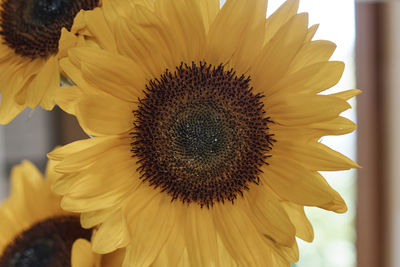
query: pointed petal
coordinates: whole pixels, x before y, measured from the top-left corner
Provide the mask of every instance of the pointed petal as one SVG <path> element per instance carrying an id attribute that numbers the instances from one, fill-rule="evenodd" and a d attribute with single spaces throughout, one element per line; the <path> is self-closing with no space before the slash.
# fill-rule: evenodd
<path id="1" fill-rule="evenodd" d="M 121 139 L 116 137 L 109 137 L 103 138 L 99 137 L 95 137 L 88 140 L 96 139 L 92 142 L 86 142 L 82 141 L 82 143 L 86 143 L 87 147 L 79 147 L 78 149 L 67 154 L 61 149 L 57 149 L 50 154 L 54 156 L 56 154 L 60 155 L 64 155 L 60 161 L 55 168 L 57 172 L 64 173 L 71 173 L 86 169 L 96 162 L 99 158 L 104 156 L 104 154 L 111 154 L 110 150 L 115 151 L 115 149 L 121 146 L 125 146 L 125 150 L 128 151 L 130 150 L 130 138 L 125 138 Z"/>
<path id="2" fill-rule="evenodd" d="M 277 10 L 267 19 L 266 26 L 265 43 L 269 42 L 282 26 L 291 18 L 295 15 L 296 15 L 299 5 L 299 1 L 297 0 L 288 0 Z"/>
<path id="3" fill-rule="evenodd" d="M 332 87 L 337 84 L 342 76 L 344 69 L 344 62 L 328 61 L 326 62 L 320 62 L 306 67 L 296 72 L 286 76 L 271 88 L 264 94 L 268 97 L 273 94 L 276 93 L 280 94 L 285 93 L 309 93 L 313 94 L 321 92 Z"/>
<path id="4" fill-rule="evenodd" d="M 328 185 L 318 172 L 314 172 L 306 169 L 295 161 L 280 155 L 273 155 L 269 160 L 270 165 L 266 166 L 262 169 L 264 173 L 261 180 L 268 185 L 282 198 L 296 203 L 301 205 L 314 206 L 323 205 L 332 201 L 336 192 Z"/>
<path id="5" fill-rule="evenodd" d="M 361 94 L 362 91 L 357 89 L 350 89 L 352 90 L 348 90 L 336 93 L 335 94 L 331 94 L 331 96 L 334 96 L 342 99 L 346 101 L 357 95 Z"/>
<path id="6" fill-rule="evenodd" d="M 329 41 L 323 40 L 316 40 L 318 41 L 307 42 L 305 43 L 293 61 L 289 71 L 289 73 L 295 72 L 307 66 L 320 62 L 324 62 L 328 61 L 334 52 L 336 48 L 335 44 Z"/>
<path id="7" fill-rule="evenodd" d="M 291 94 L 289 95 L 276 95 L 267 99 L 266 102 L 268 113 L 273 121 L 278 124 L 290 126 L 303 125 L 331 120 L 339 116 L 340 113 L 352 107 L 347 102 L 333 96 L 321 95 L 295 94 Z"/>
<path id="8" fill-rule="evenodd" d="M 208 34 L 209 43 L 206 58 L 211 61 L 210 64 L 223 64 L 229 61 L 237 49 L 237 46 L 245 36 L 249 26 L 246 22 L 252 20 L 252 16 L 256 14 L 255 7 L 258 1 L 240 0 L 232 0 L 226 2 L 219 13 L 217 15 L 212 25 Z M 226 29 L 234 29 L 228 31 Z"/>
<path id="9" fill-rule="evenodd" d="M 307 33 L 308 15 L 303 13 L 295 16 L 287 22 L 265 46 L 253 65 L 250 71 L 250 75 L 254 83 L 254 87 L 258 92 L 262 92 L 266 91 L 279 81 L 285 74 L 288 70 L 292 61 L 302 46 Z"/>
<path id="10" fill-rule="evenodd" d="M 198 61 L 203 59 L 203 56 L 206 39 L 203 17 L 200 12 L 200 7 L 196 1 L 174 0 L 175 1 L 163 0 L 155 1 L 155 12 L 163 19 L 165 19 L 166 27 L 165 29 L 170 37 L 169 38 L 175 42 L 175 47 L 179 47 L 174 52 L 174 57 L 177 66 L 181 61 L 189 63 L 193 61 Z"/>
<path id="11" fill-rule="evenodd" d="M 320 171 L 329 171 L 346 170 L 352 168 L 359 168 L 359 165 L 340 153 L 331 149 L 325 145 L 321 143 L 313 141 L 314 142 L 300 142 L 297 140 L 285 140 L 280 139 L 277 144 L 280 150 L 285 152 L 289 157 L 295 160 L 307 168 L 311 170 Z"/>
<path id="12" fill-rule="evenodd" d="M 314 238 L 314 233 L 313 228 L 304 211 L 304 207 L 291 202 L 285 201 L 281 201 L 282 205 L 285 209 L 296 229 L 296 236 L 297 236 L 305 241 L 310 242 L 312 242 Z"/>

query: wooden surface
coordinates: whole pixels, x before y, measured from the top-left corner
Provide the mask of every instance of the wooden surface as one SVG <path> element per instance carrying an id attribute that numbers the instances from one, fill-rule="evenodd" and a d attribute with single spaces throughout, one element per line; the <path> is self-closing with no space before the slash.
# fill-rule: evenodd
<path id="1" fill-rule="evenodd" d="M 382 158 L 385 181 L 384 190 L 385 223 L 384 227 L 385 231 L 385 238 L 384 240 L 386 244 L 385 255 L 388 265 L 386 266 L 395 267 L 400 266 L 400 163 L 400 119 L 399 115 L 400 111 L 400 33 L 399 29 L 400 21 L 400 1 L 390 1 L 385 4 L 384 9 L 384 24 L 383 31 L 384 35 L 383 58 L 384 62 L 383 75 L 383 86 L 384 90 L 383 101 L 383 116 L 384 128 L 382 141 L 383 141 L 384 156 Z"/>
<path id="2" fill-rule="evenodd" d="M 357 254 L 358 267 L 390 267 L 384 256 L 386 248 L 385 231 L 384 190 L 385 178 L 383 174 L 382 161 L 383 150 L 382 145 L 382 128 L 383 124 L 382 117 L 383 113 L 382 100 L 384 95 L 382 61 L 382 12 L 383 3 L 360 2 L 356 3 L 357 29 L 356 52 L 357 86 L 364 91 L 357 99 L 358 125 L 358 161 L 362 167 L 359 172 L 358 179 L 357 228 Z"/>
<path id="3" fill-rule="evenodd" d="M 86 139 L 88 138 L 88 134 L 87 136 L 80 127 L 75 117 L 62 111 L 62 110 L 57 108 L 56 110 L 58 135 L 58 145 L 65 145 L 77 140 Z"/>

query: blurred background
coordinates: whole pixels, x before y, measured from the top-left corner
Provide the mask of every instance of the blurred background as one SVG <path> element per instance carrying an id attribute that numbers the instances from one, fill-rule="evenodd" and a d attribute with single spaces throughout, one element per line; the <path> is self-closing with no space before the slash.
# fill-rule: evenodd
<path id="1" fill-rule="evenodd" d="M 338 47 L 332 59 L 346 62 L 346 67 L 342 81 L 329 92 L 358 88 L 363 90 L 363 94 L 349 102 L 354 108 L 343 115 L 357 122 L 359 127 L 357 132 L 339 137 L 325 137 L 322 142 L 341 152 L 359 163 L 363 168 L 357 171 L 353 170 L 344 172 L 324 173 L 328 181 L 345 199 L 349 208 L 349 212 L 340 215 L 312 208 L 306 210 L 315 230 L 315 240 L 311 244 L 300 241 L 300 261 L 292 266 L 302 267 L 399 267 L 400 255 L 395 252 L 400 249 L 400 186 L 399 175 L 400 143 L 397 138 L 400 134 L 400 122 L 397 118 L 398 108 L 400 101 L 400 12 L 400 1 L 308 0 L 300 0 L 300 11 L 309 13 L 310 24 L 320 24 L 319 29 L 314 39 L 326 39 L 335 42 Z M 0 201 L 7 196 L 9 168 L 23 159 L 29 159 L 43 170 L 46 162 L 46 154 L 57 145 L 88 137 L 82 133 L 74 119 L 58 110 L 51 112 L 37 110 L 27 110 L 7 126 L 0 126 Z M 285 0 L 269 0 L 268 15 L 278 8 Z"/>

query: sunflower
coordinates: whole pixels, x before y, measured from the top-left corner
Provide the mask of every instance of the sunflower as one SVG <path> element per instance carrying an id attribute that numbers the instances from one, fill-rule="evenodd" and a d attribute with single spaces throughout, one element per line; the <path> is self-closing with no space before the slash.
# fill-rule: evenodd
<path id="1" fill-rule="evenodd" d="M 117 43 L 116 51 L 83 46 L 71 49 L 63 61 L 65 72 L 76 74 L 79 93 L 73 108 L 67 107 L 78 119 L 82 128 L 94 138 L 75 142 L 55 150 L 48 157 L 58 162 L 55 170 L 63 175 L 53 185 L 54 191 L 63 196 L 61 204 L 64 209 L 80 213 L 83 227 L 99 226 L 93 237 L 93 249 L 99 253 L 108 253 L 118 248 L 127 247 L 123 266 L 250 266 L 287 266 L 299 258 L 295 236 L 308 241 L 313 239 L 312 229 L 304 213 L 304 206 L 314 206 L 340 213 L 345 212 L 347 207 L 340 195 L 330 187 L 318 171 L 351 169 L 359 165 L 319 142 L 322 136 L 349 133 L 355 129 L 354 123 L 339 114 L 350 107 L 347 100 L 358 94 L 360 90 L 351 90 L 329 95 L 319 94 L 338 83 L 344 68 L 344 63 L 329 60 L 336 47 L 330 41 L 312 40 L 318 26 L 309 27 L 307 14 L 297 14 L 298 0 L 289 0 L 266 20 L 266 0 L 229 0 L 220 8 L 218 0 L 156 0 L 150 2 L 151 8 L 136 4 L 129 16 L 116 19 L 110 28 Z"/>
<path id="2" fill-rule="evenodd" d="M 46 109 L 52 109 L 54 105 L 53 92 L 60 86 L 60 76 L 58 62 L 61 52 L 76 41 L 74 35 L 65 35 L 59 44 L 62 28 L 71 29 L 75 15 L 82 9 L 89 10 L 99 5 L 99 0 L 53 1 L 31 0 L 0 0 L 0 68 L 2 72 L 0 79 L 1 102 L 0 107 L 0 123 L 5 124 L 9 122 L 26 107 L 34 108 L 39 104 Z"/>
<path id="3" fill-rule="evenodd" d="M 64 76 L 73 80 L 73 85 L 66 87 L 58 87 L 54 93 L 54 100 L 66 113 L 73 113 L 72 109 L 80 97 L 82 93 L 96 93 L 99 91 L 92 86 L 83 78 L 81 73 L 74 68 L 69 61 L 65 59 L 68 49 L 72 47 L 87 46 L 92 46 L 101 48 L 113 52 L 117 52 L 117 42 L 112 29 L 115 24 L 115 21 L 122 17 L 126 17 L 133 16 L 137 5 L 149 9 L 153 9 L 153 1 L 147 0 L 102 0 L 101 3 L 102 8 L 96 8 L 92 10 L 86 11 L 81 10 L 76 16 L 72 27 L 70 31 L 63 29 L 61 36 L 61 43 L 66 44 L 62 50 L 59 62 L 60 71 Z"/>
<path id="4" fill-rule="evenodd" d="M 81 228 L 78 215 L 64 211 L 60 207 L 60 198 L 50 191 L 50 183 L 57 176 L 49 166 L 47 173 L 47 179 L 43 179 L 42 175 L 32 163 L 25 161 L 19 165 L 13 168 L 11 176 L 12 191 L 10 197 L 0 206 L 0 227 L 1 231 L 0 248 L 0 266 L 56 266 L 64 267 L 68 266 L 79 267 L 104 267 L 121 266 L 116 264 L 110 264 L 119 262 L 116 255 L 106 255 L 102 257 L 91 252 L 89 239 L 92 231 Z M 101 263 L 106 257 L 112 258 L 107 265 Z"/>

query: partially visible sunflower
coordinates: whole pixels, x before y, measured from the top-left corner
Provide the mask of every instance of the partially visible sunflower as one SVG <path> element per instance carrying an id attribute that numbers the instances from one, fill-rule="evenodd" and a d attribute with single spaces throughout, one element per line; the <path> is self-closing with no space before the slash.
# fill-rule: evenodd
<path id="1" fill-rule="evenodd" d="M 345 212 L 347 207 L 340 195 L 330 187 L 318 171 L 351 169 L 359 166 L 346 157 L 318 142 L 322 136 L 349 133 L 355 129 L 355 124 L 339 115 L 349 107 L 348 99 L 358 94 L 360 90 L 350 90 L 331 95 L 319 94 L 338 83 L 345 64 L 329 60 L 336 46 L 328 41 L 312 41 L 317 26 L 308 27 L 308 14 L 297 14 L 298 0 L 290 0 L 266 20 L 266 0 L 228 0 L 221 9 L 218 0 L 154 0 L 152 9 L 137 4 L 128 17 L 117 18 L 109 28 L 117 41 L 115 51 L 84 46 L 71 49 L 62 63 L 65 71 L 78 86 L 73 107 L 67 105 L 68 111 L 76 115 L 83 129 L 94 138 L 72 143 L 49 154 L 50 158 L 59 162 L 55 169 L 64 175 L 53 184 L 54 191 L 63 196 L 61 205 L 64 209 L 82 213 L 81 222 L 85 227 L 100 226 L 93 238 L 93 249 L 101 254 L 126 246 L 125 266 L 287 266 L 299 258 L 295 235 L 309 242 L 313 239 L 312 229 L 304 213 L 304 206 L 315 206 L 336 212 Z"/>
<path id="2" fill-rule="evenodd" d="M 60 54 L 60 71 L 64 76 L 73 80 L 74 85 L 67 87 L 59 87 L 55 93 L 54 98 L 57 104 L 66 112 L 73 113 L 72 109 L 83 93 L 89 94 L 94 93 L 98 93 L 98 90 L 89 83 L 76 68 L 72 65 L 70 61 L 65 59 L 68 49 L 72 47 L 87 46 L 101 48 L 111 52 L 117 52 L 118 48 L 117 41 L 114 36 L 113 29 L 117 20 L 123 17 L 137 16 L 136 11 L 137 7 L 153 10 L 154 6 L 153 0 L 102 0 L 101 4 L 102 8 L 97 8 L 87 11 L 82 10 L 76 15 L 74 23 L 70 31 L 66 30 L 62 31 L 61 39 L 63 43 L 68 44 Z"/>
<path id="3" fill-rule="evenodd" d="M 47 173 L 47 179 L 43 179 L 41 174 L 32 163 L 25 161 L 12 169 L 11 182 L 12 188 L 10 196 L 0 207 L 0 266 L 15 267 L 25 266 L 56 267 L 115 267 L 120 266 L 120 260 L 114 259 L 106 265 L 102 264 L 103 258 L 108 257 L 115 258 L 115 255 L 100 256 L 91 252 L 89 240 L 91 236 L 91 231 L 81 228 L 78 214 L 63 211 L 60 207 L 60 198 L 50 191 L 50 183 L 57 176 L 49 167 Z"/>
<path id="4" fill-rule="evenodd" d="M 52 109 L 55 104 L 53 96 L 54 92 L 60 85 L 60 76 L 58 62 L 60 52 L 75 42 L 74 36 L 66 35 L 59 43 L 62 28 L 71 29 L 75 15 L 82 9 L 89 10 L 99 5 L 100 0 L 77 0 L 73 1 L 65 0 L 54 1 L 44 0 L 0 0 L 0 88 L 1 97 L 0 110 L 0 123 L 5 124 L 11 121 L 26 107 L 34 108 L 39 105 L 46 109 Z"/>

